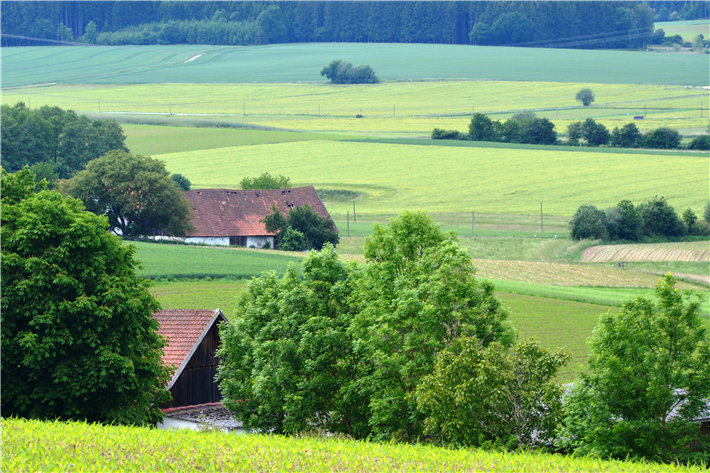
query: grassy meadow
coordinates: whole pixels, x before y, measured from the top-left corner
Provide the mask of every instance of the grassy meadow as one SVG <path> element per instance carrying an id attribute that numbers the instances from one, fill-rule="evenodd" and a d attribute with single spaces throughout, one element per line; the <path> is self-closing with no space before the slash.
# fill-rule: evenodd
<path id="1" fill-rule="evenodd" d="M 698 20 L 659 22 L 655 22 L 654 25 L 655 29 L 663 29 L 666 36 L 680 35 L 684 41 L 692 42 L 700 33 L 707 39 L 710 35 L 710 22 L 706 19 L 698 19 Z"/>
<path id="2" fill-rule="evenodd" d="M 356 65 L 369 64 L 383 81 L 436 79 L 541 81 L 630 84 L 707 85 L 707 58 L 697 54 L 660 54 L 638 51 L 547 49 L 428 44 L 322 43 L 302 43 L 246 47 L 197 45 L 159 46 L 83 46 L 2 48 L 3 88 L 52 83 L 71 84 L 262 83 L 324 82 L 319 71 L 332 60 L 340 58 Z"/>
<path id="3" fill-rule="evenodd" d="M 414 146 L 374 143 L 317 141 L 224 148 L 153 156 L 166 161 L 169 172 L 185 174 L 192 182 L 194 188 L 207 187 L 236 188 L 242 177 L 259 174 L 268 168 L 271 173 L 288 175 L 294 185 L 313 185 L 319 189 L 338 189 L 362 193 L 367 196 L 356 202 L 359 213 L 372 215 L 397 214 L 405 210 L 421 210 L 429 212 L 473 212 L 529 215 L 539 213 L 540 201 L 547 215 L 572 215 L 581 204 L 592 203 L 600 207 L 612 206 L 624 198 L 640 203 L 661 194 L 676 208 L 691 208 L 700 215 L 707 199 L 707 177 L 710 173 L 710 160 L 704 155 L 671 156 L 520 149 Z M 340 218 L 353 207 L 350 203 L 332 204 L 328 210 Z"/>
<path id="4" fill-rule="evenodd" d="M 558 472 L 594 471 L 601 472 L 701 472 L 703 468 L 579 458 L 550 454 L 489 452 L 472 449 L 449 449 L 428 445 L 382 444 L 319 436 L 287 437 L 271 435 L 243 435 L 185 430 L 160 430 L 136 427 L 106 426 L 76 422 L 45 422 L 34 420 L 2 419 L 3 453 L 0 463 L 1 470 L 14 472 L 107 470 L 138 471 L 282 471 L 329 472 L 349 471 L 368 472 L 440 472 L 463 471 L 512 472 L 535 471 Z"/>

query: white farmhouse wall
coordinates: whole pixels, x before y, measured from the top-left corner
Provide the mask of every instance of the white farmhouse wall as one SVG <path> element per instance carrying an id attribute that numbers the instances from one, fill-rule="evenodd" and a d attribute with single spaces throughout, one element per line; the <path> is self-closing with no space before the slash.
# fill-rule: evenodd
<path id="1" fill-rule="evenodd" d="M 202 244 L 218 246 L 229 246 L 229 237 L 185 237 L 185 242 L 189 244 Z"/>
<path id="2" fill-rule="evenodd" d="M 253 246 L 257 248 L 262 248 L 268 241 L 270 248 L 273 248 L 274 242 L 272 236 L 248 236 L 246 245 L 248 249 Z"/>

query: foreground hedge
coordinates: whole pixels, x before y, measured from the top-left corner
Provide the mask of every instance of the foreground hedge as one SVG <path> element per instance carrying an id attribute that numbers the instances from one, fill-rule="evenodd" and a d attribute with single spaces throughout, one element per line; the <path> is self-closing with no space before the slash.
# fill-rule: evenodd
<path id="1" fill-rule="evenodd" d="M 625 462 L 611 462 L 543 454 L 518 454 L 464 450 L 449 450 L 432 446 L 379 444 L 314 437 L 302 438 L 289 438 L 278 436 L 224 434 L 220 432 L 164 431 L 133 427 L 104 426 L 84 423 L 43 422 L 30 420 L 2 419 L 2 459 L 0 465 L 1 471 L 105 471 L 110 470 L 155 471 L 373 471 L 483 471 L 496 472 L 525 471 L 570 472 L 592 471 L 613 472 L 704 471 L 699 469 Z"/>

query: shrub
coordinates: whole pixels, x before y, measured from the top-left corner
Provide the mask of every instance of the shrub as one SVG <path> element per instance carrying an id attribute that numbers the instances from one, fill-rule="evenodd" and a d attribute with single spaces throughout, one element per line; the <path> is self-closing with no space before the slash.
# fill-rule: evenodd
<path id="1" fill-rule="evenodd" d="M 528 144 L 544 144 L 551 145 L 556 143 L 557 139 L 557 132 L 554 130 L 555 126 L 551 121 L 546 118 L 534 118 L 529 124 L 526 129 L 521 130 L 521 142 Z"/>
<path id="2" fill-rule="evenodd" d="M 303 233 L 289 226 L 286 229 L 280 243 L 279 249 L 286 251 L 303 251 L 309 248 Z"/>
<path id="3" fill-rule="evenodd" d="M 433 373 L 423 378 L 415 393 L 418 406 L 425 415 L 426 432 L 436 441 L 459 446 L 480 446 L 485 443 L 499 444 L 514 449 L 544 445 L 552 439 L 557 424 L 561 419 L 561 400 L 563 389 L 552 381 L 558 371 L 570 357 L 561 350 L 554 351 L 541 347 L 534 341 L 527 341 L 507 348 L 496 342 L 485 348 L 476 338 L 465 337 L 455 341 L 438 355 Z"/>
<path id="4" fill-rule="evenodd" d="M 435 128 L 432 133 L 431 139 L 437 140 L 435 139 L 447 140 L 457 140 L 464 139 L 465 135 L 455 130 L 446 130 Z"/>
<path id="5" fill-rule="evenodd" d="M 486 115 L 479 113 L 475 113 L 469 125 L 469 136 L 472 141 L 497 141 L 497 136 L 493 121 Z"/>
<path id="6" fill-rule="evenodd" d="M 643 141 L 643 136 L 633 122 L 625 125 L 620 129 L 615 127 L 611 135 L 611 143 L 613 147 L 632 148 L 636 148 L 640 146 Z"/>
<path id="7" fill-rule="evenodd" d="M 336 246 L 339 241 L 339 236 L 335 226 L 331 219 L 319 216 L 308 204 L 293 208 L 285 218 L 276 207 L 272 206 L 273 213 L 261 220 L 264 224 L 267 231 L 275 234 L 275 239 L 280 248 L 284 249 L 281 243 L 289 236 L 288 248 L 292 248 L 291 252 L 312 249 L 320 250 L 326 242 Z M 300 243 L 303 236 L 303 244 Z"/>
<path id="8" fill-rule="evenodd" d="M 369 65 L 362 65 L 354 68 L 351 63 L 338 60 L 334 60 L 322 69 L 320 74 L 330 80 L 335 84 L 371 84 L 378 83 L 379 79 Z"/>
<path id="9" fill-rule="evenodd" d="M 170 177 L 174 184 L 180 189 L 184 191 L 189 191 L 191 187 L 191 181 L 181 174 L 172 174 Z"/>
<path id="10" fill-rule="evenodd" d="M 593 205 L 582 205 L 576 211 L 570 222 L 570 229 L 571 237 L 576 240 L 587 239 L 608 239 L 608 235 L 606 227 L 606 214 Z"/>
<path id="11" fill-rule="evenodd" d="M 661 127 L 646 134 L 643 139 L 643 146 L 656 149 L 669 149 L 678 148 L 681 142 L 682 136 L 677 130 L 665 127 Z"/>
<path id="12" fill-rule="evenodd" d="M 710 199 L 706 204 L 705 209 L 704 207 L 703 217 L 706 222 L 710 223 Z"/>
<path id="13" fill-rule="evenodd" d="M 685 226 L 673 208 L 663 197 L 659 198 L 655 197 L 646 203 L 642 203 L 637 207 L 640 213 L 643 221 L 643 232 L 644 236 L 680 237 L 684 235 L 686 230 Z"/>
<path id="14" fill-rule="evenodd" d="M 688 145 L 688 149 L 697 150 L 710 150 L 710 135 L 704 135 L 693 138 Z"/>
<path id="15" fill-rule="evenodd" d="M 249 189 L 253 190 L 268 189 L 276 189 L 289 188 L 291 187 L 290 178 L 286 177 L 282 175 L 272 176 L 267 172 L 263 172 L 260 176 L 252 178 L 248 177 L 244 177 L 240 182 L 240 188 L 245 190 Z"/>

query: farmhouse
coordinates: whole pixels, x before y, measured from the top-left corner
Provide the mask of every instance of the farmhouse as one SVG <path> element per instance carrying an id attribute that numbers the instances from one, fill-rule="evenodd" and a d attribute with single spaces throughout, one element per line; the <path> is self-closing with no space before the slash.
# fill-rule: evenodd
<path id="1" fill-rule="evenodd" d="M 164 348 L 163 361 L 176 367 L 175 373 L 167 388 L 171 392 L 173 399 L 169 403 L 159 406 L 163 409 L 212 403 L 220 401 L 222 397 L 215 379 L 219 362 L 215 354 L 220 342 L 218 324 L 226 319 L 220 310 L 180 310 L 165 310 L 155 313 L 154 316 L 160 325 L 159 333 L 168 339 L 168 345 Z"/>
<path id="2" fill-rule="evenodd" d="M 267 247 L 274 247 L 273 233 L 266 232 L 265 225 L 259 221 L 273 213 L 272 205 L 285 215 L 293 208 L 309 204 L 313 210 L 322 217 L 331 219 L 329 214 L 312 185 L 307 187 L 267 190 L 199 189 L 184 192 L 187 198 L 192 203 L 195 216 L 193 223 L 196 230 L 186 238 L 185 242 L 215 245 L 263 248 L 268 243 Z"/>

